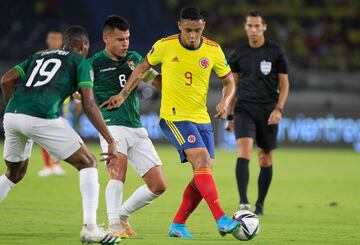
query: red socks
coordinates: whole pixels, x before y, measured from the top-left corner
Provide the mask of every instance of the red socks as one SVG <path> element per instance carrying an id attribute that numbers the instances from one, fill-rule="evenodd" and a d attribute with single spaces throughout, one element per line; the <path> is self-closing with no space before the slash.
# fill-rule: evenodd
<path id="1" fill-rule="evenodd" d="M 193 185 L 194 185 L 194 181 L 192 180 L 184 190 L 182 202 L 178 211 L 173 221 L 175 223 L 184 224 L 190 215 L 196 208 L 201 201 L 202 200 L 202 196 L 201 195 L 196 189 Z"/>
<path id="2" fill-rule="evenodd" d="M 220 207 L 218 195 L 216 186 L 211 174 L 211 168 L 203 168 L 201 169 L 196 169 L 194 172 L 194 179 L 188 185 L 184 190 L 182 202 L 178 211 L 173 221 L 174 223 L 185 224 L 186 220 L 195 209 L 203 198 L 205 199 L 216 221 L 217 220 L 224 215 L 224 211 Z M 194 183 L 196 186 L 195 188 Z"/>
<path id="3" fill-rule="evenodd" d="M 216 186 L 211 173 L 211 169 L 209 168 L 201 168 L 203 169 L 198 169 L 194 170 L 194 178 L 196 186 L 201 195 L 206 201 L 212 213 L 215 220 L 217 220 L 224 215 L 224 211 L 220 207 L 218 194 Z"/>
<path id="4" fill-rule="evenodd" d="M 41 152 L 44 159 L 45 166 L 48 167 L 52 167 L 51 158 L 49 154 L 45 149 L 41 147 Z"/>

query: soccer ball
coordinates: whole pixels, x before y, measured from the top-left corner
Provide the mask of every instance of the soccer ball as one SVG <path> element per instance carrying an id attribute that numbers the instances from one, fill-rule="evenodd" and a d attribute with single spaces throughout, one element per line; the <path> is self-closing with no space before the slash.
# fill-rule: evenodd
<path id="1" fill-rule="evenodd" d="M 256 214 L 253 213 L 247 210 L 240 210 L 236 212 L 235 212 L 232 218 L 237 221 L 240 222 L 241 226 L 233 231 L 232 234 L 236 239 L 243 241 L 247 241 L 253 239 L 258 233 L 260 228 L 259 224 L 259 220 Z"/>

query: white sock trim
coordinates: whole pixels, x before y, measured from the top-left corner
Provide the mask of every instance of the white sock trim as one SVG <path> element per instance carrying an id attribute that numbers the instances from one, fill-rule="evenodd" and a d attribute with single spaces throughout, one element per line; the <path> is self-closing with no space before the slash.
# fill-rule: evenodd
<path id="1" fill-rule="evenodd" d="M 12 181 L 8 179 L 6 175 L 5 174 L 1 176 L 0 177 L 1 179 L 3 176 L 3 180 L 7 183 L 9 187 L 13 188 L 16 184 L 12 182 Z"/>
<path id="2" fill-rule="evenodd" d="M 14 183 L 8 179 L 5 175 L 1 175 L 3 176 L 0 176 L 0 203 L 4 200 L 8 193 L 15 185 L 15 183 Z"/>

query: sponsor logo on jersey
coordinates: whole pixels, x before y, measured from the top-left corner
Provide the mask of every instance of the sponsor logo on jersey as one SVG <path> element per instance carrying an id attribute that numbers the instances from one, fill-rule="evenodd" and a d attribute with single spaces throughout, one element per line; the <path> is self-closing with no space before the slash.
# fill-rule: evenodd
<path id="1" fill-rule="evenodd" d="M 177 56 L 175 56 L 172 60 L 172 62 L 179 62 L 179 60 Z"/>
<path id="2" fill-rule="evenodd" d="M 134 61 L 127 61 L 127 63 L 130 69 L 133 70 L 134 70 L 136 65 L 135 65 Z"/>
<path id="3" fill-rule="evenodd" d="M 109 71 L 116 70 L 116 67 L 108 67 L 110 68 L 100 69 L 100 72 L 104 72 Z"/>
<path id="4" fill-rule="evenodd" d="M 187 138 L 188 142 L 191 143 L 192 143 L 196 142 L 196 137 L 193 135 L 189 135 Z"/>
<path id="5" fill-rule="evenodd" d="M 206 69 L 209 65 L 209 60 L 206 58 L 201 58 L 199 62 L 199 64 L 201 68 Z"/>
<path id="6" fill-rule="evenodd" d="M 261 72 L 265 75 L 267 75 L 271 72 L 272 64 L 271 62 L 268 62 L 264 60 L 260 62 L 260 68 Z"/>

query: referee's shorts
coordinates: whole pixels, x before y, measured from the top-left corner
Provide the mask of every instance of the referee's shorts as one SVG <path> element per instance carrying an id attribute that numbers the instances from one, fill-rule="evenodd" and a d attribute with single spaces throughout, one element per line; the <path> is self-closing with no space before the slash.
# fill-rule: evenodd
<path id="1" fill-rule="evenodd" d="M 252 108 L 251 114 L 247 109 L 236 107 L 234 115 L 234 125 L 235 135 L 236 139 L 247 137 L 253 138 L 258 146 L 266 151 L 270 151 L 277 148 L 277 140 L 278 124 L 274 125 L 268 125 L 268 119 L 272 111 L 265 111 L 261 109 L 255 110 Z"/>

